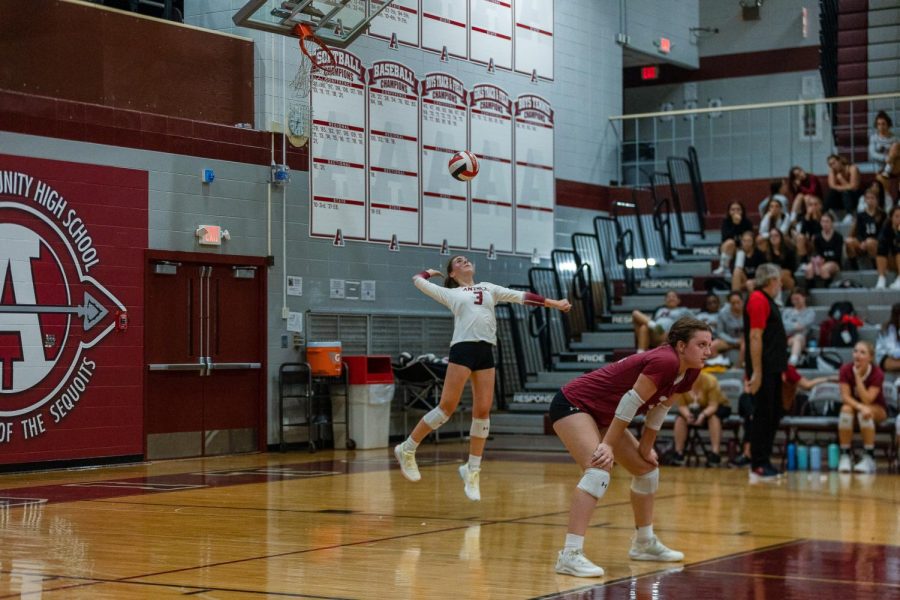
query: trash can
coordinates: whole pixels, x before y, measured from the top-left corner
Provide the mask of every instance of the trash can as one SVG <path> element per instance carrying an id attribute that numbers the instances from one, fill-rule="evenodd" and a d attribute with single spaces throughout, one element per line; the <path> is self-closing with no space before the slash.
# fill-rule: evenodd
<path id="1" fill-rule="evenodd" d="M 349 422 L 350 434 L 355 441 L 358 449 L 382 448 L 389 446 L 390 411 L 395 388 L 390 356 L 366 355 L 364 356 L 344 356 L 343 360 L 347 365 L 349 377 L 349 391 L 350 415 Z M 346 432 L 335 431 L 335 448 L 339 447 L 338 442 L 342 433 L 346 437 Z"/>

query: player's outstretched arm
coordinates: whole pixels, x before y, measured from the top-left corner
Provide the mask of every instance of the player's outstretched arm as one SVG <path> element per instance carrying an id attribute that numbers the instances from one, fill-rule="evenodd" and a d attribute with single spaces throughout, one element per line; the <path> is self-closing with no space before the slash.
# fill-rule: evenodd
<path id="1" fill-rule="evenodd" d="M 442 276 L 442 272 L 432 269 L 427 269 L 414 275 L 413 278 L 414 285 L 421 291 L 435 300 L 449 307 L 448 290 L 442 286 L 436 285 L 428 280 L 435 276 Z"/>

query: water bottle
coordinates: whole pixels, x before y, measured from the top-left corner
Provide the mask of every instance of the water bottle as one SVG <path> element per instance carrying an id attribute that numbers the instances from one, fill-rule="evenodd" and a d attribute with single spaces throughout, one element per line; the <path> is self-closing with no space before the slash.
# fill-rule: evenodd
<path id="1" fill-rule="evenodd" d="M 820 471 L 822 464 L 822 452 L 821 447 L 815 445 L 810 448 L 809 455 L 810 469 L 813 471 Z"/>
<path id="2" fill-rule="evenodd" d="M 797 450 L 797 468 L 801 471 L 805 471 L 809 469 L 809 448 L 804 445 L 798 445 Z"/>
<path id="3" fill-rule="evenodd" d="M 817 340 L 813 338 L 814 339 L 809 339 L 807 342 L 807 346 L 808 350 L 810 353 L 814 353 L 817 349 Z"/>
<path id="4" fill-rule="evenodd" d="M 796 461 L 797 463 L 796 446 L 793 442 L 787 445 L 787 470 L 792 471 L 796 470 L 797 466 Z"/>
<path id="5" fill-rule="evenodd" d="M 838 444 L 834 443 L 830 443 L 828 447 L 828 466 L 830 470 L 837 470 L 839 463 L 840 452 Z"/>

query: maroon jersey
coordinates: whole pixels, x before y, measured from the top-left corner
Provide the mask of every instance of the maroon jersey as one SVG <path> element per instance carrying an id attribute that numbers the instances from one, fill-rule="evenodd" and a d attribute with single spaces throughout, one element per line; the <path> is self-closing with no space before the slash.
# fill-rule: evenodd
<path id="1" fill-rule="evenodd" d="M 878 388 L 878 394 L 873 404 L 878 405 L 887 410 L 886 402 L 883 393 L 884 372 L 877 366 L 871 364 L 869 372 L 864 380 L 864 384 L 867 389 L 874 386 Z M 854 399 L 861 402 L 857 392 L 855 378 L 853 371 L 853 363 L 851 362 L 841 366 L 839 373 L 839 382 L 844 383 L 849 385 L 851 394 Z"/>
<path id="2" fill-rule="evenodd" d="M 639 375 L 643 374 L 654 382 L 657 389 L 651 398 L 646 399 L 636 414 L 643 414 L 676 393 L 688 392 L 701 371 L 697 369 L 687 369 L 681 379 L 676 383 L 680 361 L 674 348 L 667 344 L 650 351 L 630 356 L 617 362 L 580 376 L 563 387 L 562 392 L 569 402 L 592 416 L 601 428 L 609 427 L 622 396 L 633 387 Z"/>

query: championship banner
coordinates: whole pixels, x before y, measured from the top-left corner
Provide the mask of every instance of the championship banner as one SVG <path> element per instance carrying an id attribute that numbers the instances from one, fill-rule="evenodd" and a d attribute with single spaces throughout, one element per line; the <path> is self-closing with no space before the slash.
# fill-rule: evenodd
<path id="1" fill-rule="evenodd" d="M 141 171 L 21 157 L 0 154 L 0 464 L 23 463 L 143 454 L 143 285 L 144 251 L 148 244 L 148 175 Z"/>
<path id="2" fill-rule="evenodd" d="M 346 239 L 366 240 L 366 110 L 365 69 L 357 55 L 337 48 L 331 49 L 337 66 L 332 74 L 317 73 L 313 76 L 311 90 L 311 157 L 310 180 L 311 192 L 310 215 L 310 235 L 333 239 L 339 230 Z"/>
<path id="3" fill-rule="evenodd" d="M 540 96 L 532 95 L 521 95 L 516 102 L 515 136 L 516 160 L 516 253 L 536 253 L 541 257 L 549 258 L 554 246 L 554 218 L 555 190 L 554 163 L 554 114 L 549 102 Z"/>

